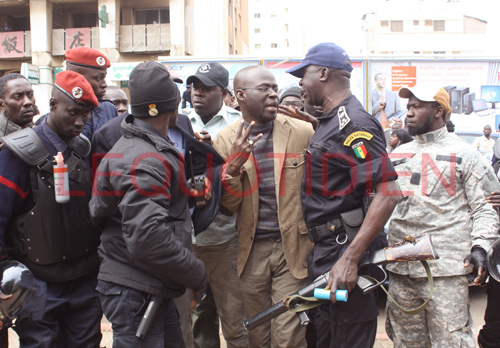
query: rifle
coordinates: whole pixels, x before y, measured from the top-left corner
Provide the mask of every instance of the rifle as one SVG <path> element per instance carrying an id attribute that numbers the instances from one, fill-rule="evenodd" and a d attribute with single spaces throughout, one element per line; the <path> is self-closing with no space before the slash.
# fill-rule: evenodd
<path id="1" fill-rule="evenodd" d="M 365 278 L 363 275 L 358 277 L 357 284 L 365 294 L 375 289 L 387 280 L 387 274 L 382 267 L 383 264 L 397 262 L 435 260 L 440 259 L 432 243 L 430 234 L 425 234 L 417 237 L 405 236 L 404 241 L 374 252 L 370 252 L 366 251 L 361 258 L 358 265 L 358 270 L 363 267 L 370 265 L 376 266 L 383 272 L 384 276 L 382 280 L 376 280 Z M 329 272 L 321 275 L 310 284 L 265 310 L 244 321 L 243 326 L 249 331 L 287 311 L 296 309 L 307 301 L 300 297 L 312 297 L 316 288 L 324 288 L 328 284 L 329 276 Z M 303 326 L 308 324 L 309 320 L 306 313 L 298 310 L 297 314 Z"/>

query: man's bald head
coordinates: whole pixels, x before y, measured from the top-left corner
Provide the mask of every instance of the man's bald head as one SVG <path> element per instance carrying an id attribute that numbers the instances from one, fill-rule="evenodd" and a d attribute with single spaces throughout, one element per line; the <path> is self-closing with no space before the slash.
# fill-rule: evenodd
<path id="1" fill-rule="evenodd" d="M 244 88 L 248 86 L 251 82 L 257 71 L 261 71 L 263 70 L 267 71 L 269 70 L 261 66 L 256 65 L 254 66 L 250 66 L 240 70 L 236 75 L 233 83 L 234 89 L 235 91 L 241 88 Z"/>
<path id="2" fill-rule="evenodd" d="M 120 88 L 116 86 L 112 85 L 107 87 L 106 92 L 104 98 L 109 100 L 114 104 L 117 109 L 118 113 L 118 115 L 121 115 L 128 111 L 129 101 L 127 96 L 125 92 Z"/>
<path id="3" fill-rule="evenodd" d="M 278 107 L 278 86 L 275 78 L 269 69 L 259 66 L 252 66 L 240 70 L 235 77 L 234 84 L 235 91 L 238 102 L 241 109 L 243 118 L 248 122 L 254 121 L 257 123 L 263 123 L 271 121 L 276 118 Z"/>

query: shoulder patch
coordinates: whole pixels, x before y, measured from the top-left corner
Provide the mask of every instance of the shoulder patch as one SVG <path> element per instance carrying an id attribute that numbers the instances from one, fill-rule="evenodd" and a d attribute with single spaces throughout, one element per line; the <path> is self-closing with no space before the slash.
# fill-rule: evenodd
<path id="1" fill-rule="evenodd" d="M 351 120 L 348 115 L 346 111 L 344 106 L 343 106 L 338 109 L 339 126 L 339 130 L 342 130 Z"/>
<path id="2" fill-rule="evenodd" d="M 361 159 L 365 159 L 367 154 L 368 154 L 368 149 L 367 151 L 365 144 L 362 142 L 364 141 L 360 141 L 358 142 L 352 146 L 352 150 L 353 149 L 356 156 L 357 157 Z"/>
<path id="3" fill-rule="evenodd" d="M 350 146 L 353 141 L 357 139 L 363 138 L 369 140 L 371 140 L 373 137 L 374 136 L 370 133 L 363 131 L 358 131 L 349 135 L 344 142 L 345 147 L 346 146 Z"/>

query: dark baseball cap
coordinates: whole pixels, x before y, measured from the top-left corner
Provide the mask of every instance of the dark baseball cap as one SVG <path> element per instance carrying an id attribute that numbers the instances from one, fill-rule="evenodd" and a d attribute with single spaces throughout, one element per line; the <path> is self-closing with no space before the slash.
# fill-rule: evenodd
<path id="1" fill-rule="evenodd" d="M 220 64 L 216 62 L 212 62 L 210 63 L 205 63 L 200 66 L 195 74 L 196 75 L 189 76 L 186 81 L 186 85 L 191 85 L 194 81 L 198 80 L 206 86 L 209 87 L 219 86 L 223 88 L 227 88 L 229 83 L 229 71 Z"/>
<path id="2" fill-rule="evenodd" d="M 304 73 L 303 69 L 310 65 L 314 65 L 345 70 L 349 72 L 353 70 L 349 56 L 344 49 L 333 43 L 322 43 L 310 48 L 302 62 L 293 68 L 286 70 L 287 73 L 297 77 L 302 78 Z"/>

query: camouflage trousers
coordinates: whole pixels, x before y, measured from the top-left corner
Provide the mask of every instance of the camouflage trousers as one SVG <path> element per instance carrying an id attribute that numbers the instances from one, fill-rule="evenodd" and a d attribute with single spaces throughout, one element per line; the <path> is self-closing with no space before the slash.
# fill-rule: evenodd
<path id="1" fill-rule="evenodd" d="M 425 310 L 415 315 L 406 314 L 399 310 L 388 298 L 386 310 L 386 332 L 393 342 L 395 348 L 475 348 L 476 344 L 472 330 L 472 319 L 470 315 L 468 301 L 468 284 L 466 276 L 434 277 L 434 293 L 430 302 Z M 429 286 L 427 278 L 412 278 L 390 272 L 390 279 L 389 293 L 399 305 L 406 309 L 414 309 L 421 305 L 429 295 Z"/>

